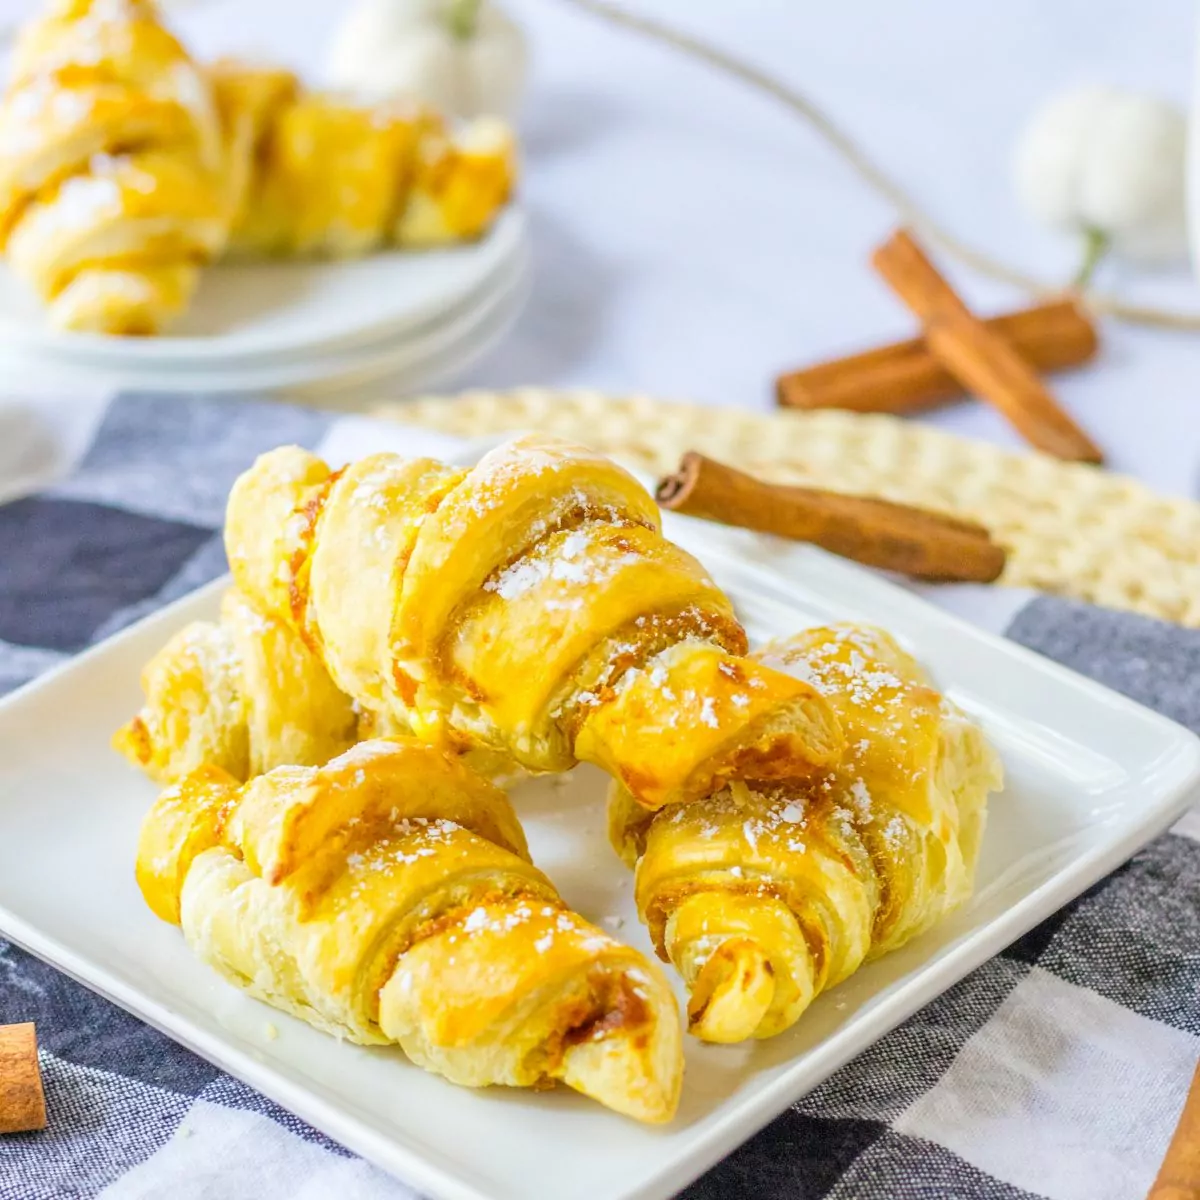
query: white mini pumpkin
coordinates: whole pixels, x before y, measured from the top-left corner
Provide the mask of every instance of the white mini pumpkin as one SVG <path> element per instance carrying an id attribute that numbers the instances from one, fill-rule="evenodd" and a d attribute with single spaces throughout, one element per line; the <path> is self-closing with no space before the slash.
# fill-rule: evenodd
<path id="1" fill-rule="evenodd" d="M 1029 216 L 1054 229 L 1080 234 L 1086 241 L 1087 251 L 1079 282 L 1085 282 L 1096 262 L 1108 250 L 1134 261 L 1163 262 L 1182 257 L 1187 250 L 1185 187 L 1186 119 L 1174 106 L 1155 98 L 1112 88 L 1091 86 L 1072 89 L 1057 96 L 1036 113 L 1016 143 L 1013 167 L 1017 198 Z"/>
<path id="2" fill-rule="evenodd" d="M 396 95 L 411 96 L 450 116 L 465 118 L 488 115 L 512 118 L 524 89 L 527 60 L 526 41 L 520 28 L 499 8 L 485 0 L 360 0 L 341 23 L 333 42 L 326 75 L 331 86 L 375 98 Z"/>

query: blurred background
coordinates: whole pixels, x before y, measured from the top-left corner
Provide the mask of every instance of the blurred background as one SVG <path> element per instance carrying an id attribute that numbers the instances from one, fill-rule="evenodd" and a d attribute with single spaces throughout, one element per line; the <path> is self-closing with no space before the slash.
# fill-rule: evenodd
<path id="1" fill-rule="evenodd" d="M 558 0 L 505 0 L 503 6 L 529 39 L 529 80 L 517 121 L 523 163 L 519 194 L 530 222 L 533 273 L 528 305 L 503 343 L 450 382 L 455 386 L 583 385 L 752 408 L 771 407 L 773 378 L 789 368 L 912 333 L 914 320 L 867 266 L 869 251 L 897 224 L 897 215 L 796 115 L 716 70 Z M 638 0 L 627 8 L 671 23 L 791 83 L 815 101 L 944 226 L 990 255 L 1051 283 L 1071 277 L 1079 246 L 1029 219 L 1014 196 L 1011 162 L 1019 132 L 1048 97 L 1076 84 L 1095 83 L 1150 93 L 1187 107 L 1191 86 L 1196 6 L 1177 0 L 1142 5 L 1061 0 L 1012 0 L 999 6 L 941 0 L 899 5 L 870 0 L 815 6 L 772 0 L 733 5 L 717 0 Z M 1109 452 L 1109 463 L 1173 493 L 1194 494 L 1200 477 L 1199 336 L 1104 321 L 1102 356 L 1093 366 L 1056 380 L 1057 395 Z M 234 51 L 288 64 L 319 83 L 345 6 L 306 0 L 216 0 L 168 6 L 171 21 L 197 59 Z M 1149 270 L 1113 262 L 1102 265 L 1095 282 L 1130 299 L 1200 312 L 1200 297 L 1184 261 Z M 929 417 L 940 426 L 1005 444 L 1021 443 L 987 405 L 948 408 Z M 1029 297 L 945 260 L 940 265 L 981 313 L 1014 306 Z M 0 12 L 9 25 L 33 6 L 4 0 Z"/>

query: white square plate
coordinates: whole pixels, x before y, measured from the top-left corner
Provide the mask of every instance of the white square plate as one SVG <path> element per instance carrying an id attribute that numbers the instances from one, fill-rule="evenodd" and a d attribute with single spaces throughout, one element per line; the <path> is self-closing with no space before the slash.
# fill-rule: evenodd
<path id="1" fill-rule="evenodd" d="M 423 1191 L 454 1200 L 649 1200 L 672 1194 L 862 1049 L 1111 869 L 1172 822 L 1187 806 L 1200 780 L 1200 741 L 1178 725 L 1009 643 L 978 631 L 863 570 L 806 547 L 793 547 L 670 517 L 669 534 L 701 556 L 735 601 L 756 640 L 832 619 L 866 619 L 888 627 L 919 655 L 951 697 L 981 721 L 1006 762 L 1008 790 L 993 799 L 976 894 L 969 907 L 907 948 L 864 969 L 819 1001 L 792 1031 L 766 1043 L 730 1048 L 705 1047 L 689 1039 L 684 1097 L 678 1119 L 666 1129 L 645 1129 L 573 1094 L 460 1090 L 407 1064 L 398 1052 L 341 1044 L 240 994 L 191 957 L 177 931 L 154 919 L 140 899 L 131 871 L 137 829 L 154 791 L 109 749 L 110 732 L 139 705 L 138 670 L 169 634 L 191 619 L 215 615 L 221 584 L 212 585 L 147 620 L 0 703 L 0 931 Z M 632 907 L 630 877 L 604 842 L 603 779 L 589 768 L 568 780 L 526 783 L 513 796 L 536 858 L 585 916 L 624 918 L 620 936 L 650 950 Z"/>

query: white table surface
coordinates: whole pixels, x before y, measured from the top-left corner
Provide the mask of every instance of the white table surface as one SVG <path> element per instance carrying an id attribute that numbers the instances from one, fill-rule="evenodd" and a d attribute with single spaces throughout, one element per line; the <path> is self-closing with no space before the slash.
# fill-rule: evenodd
<path id="1" fill-rule="evenodd" d="M 771 407 L 771 382 L 779 370 L 908 333 L 912 320 L 865 264 L 870 249 L 894 224 L 893 216 L 797 118 L 708 69 L 552 0 L 505 0 L 530 33 L 534 77 L 521 124 L 527 159 L 523 192 L 534 222 L 535 282 L 531 303 L 509 340 L 455 385 L 584 385 L 753 408 Z M 1009 0 L 1004 4 L 868 0 L 816 5 L 789 0 L 629 0 L 632 7 L 670 19 L 786 77 L 811 94 L 948 225 L 994 254 L 1053 279 L 1070 273 L 1074 248 L 1029 224 L 1016 208 L 1009 185 L 1008 160 L 1015 133 L 1032 108 L 1054 89 L 1077 81 L 1112 82 L 1188 101 L 1198 8 L 1188 0 L 1135 4 L 1104 0 Z M 1194 495 L 1200 487 L 1200 337 L 1105 322 L 1103 357 L 1091 368 L 1056 384 L 1059 394 L 1108 452 L 1110 464 L 1169 492 Z M 319 0 L 211 0 L 176 19 L 198 54 L 247 49 L 318 72 L 330 31 L 346 5 Z M 1200 310 L 1200 291 L 1183 268 L 1172 275 L 1103 279 L 1138 296 Z M 944 427 L 1007 444 L 1018 442 L 996 414 L 974 402 L 930 418 Z M 1008 288 L 953 269 L 951 275 L 979 310 L 998 309 L 1023 299 Z M 0 13 L 26 7 L 28 0 L 0 0 Z"/>

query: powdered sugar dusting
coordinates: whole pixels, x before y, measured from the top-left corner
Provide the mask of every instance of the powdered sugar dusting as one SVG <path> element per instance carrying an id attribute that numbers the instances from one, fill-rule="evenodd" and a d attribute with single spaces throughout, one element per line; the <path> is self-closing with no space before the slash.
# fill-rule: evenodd
<path id="1" fill-rule="evenodd" d="M 612 578 L 624 568 L 643 561 L 643 556 L 634 549 L 613 553 L 611 547 L 596 540 L 591 531 L 576 528 L 556 543 L 550 541 L 520 558 L 484 583 L 484 589 L 508 601 L 516 600 L 533 590 L 551 582 L 577 586 L 581 589 L 598 587 Z M 579 603 L 558 601 L 559 608 L 577 608 Z"/>

